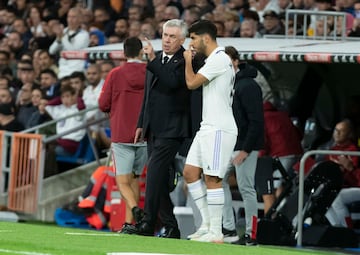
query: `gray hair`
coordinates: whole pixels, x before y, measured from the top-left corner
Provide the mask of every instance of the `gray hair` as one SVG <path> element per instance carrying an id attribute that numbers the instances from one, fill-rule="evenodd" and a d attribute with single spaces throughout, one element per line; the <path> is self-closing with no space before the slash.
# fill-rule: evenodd
<path id="1" fill-rule="evenodd" d="M 177 27 L 181 29 L 181 34 L 182 38 L 186 38 L 187 34 L 188 34 L 187 25 L 183 20 L 177 19 L 173 19 L 166 21 L 163 25 L 163 30 L 168 27 Z"/>

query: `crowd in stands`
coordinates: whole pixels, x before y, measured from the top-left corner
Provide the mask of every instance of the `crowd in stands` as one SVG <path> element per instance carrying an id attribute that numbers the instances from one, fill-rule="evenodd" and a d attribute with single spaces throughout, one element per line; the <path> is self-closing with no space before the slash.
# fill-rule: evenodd
<path id="1" fill-rule="evenodd" d="M 42 99 L 49 100 L 60 95 L 60 84 L 71 82 L 69 78 L 77 72 L 87 74 L 82 86 L 77 93 L 84 98 L 86 107 L 93 106 L 97 95 L 101 88 L 103 80 L 107 72 L 118 63 L 106 62 L 98 63 L 97 73 L 101 72 L 102 78 L 94 77 L 87 69 L 90 63 L 80 60 L 67 60 L 61 57 L 60 53 L 64 50 L 78 50 L 83 48 L 113 43 L 123 42 L 125 38 L 136 36 L 142 39 L 146 38 L 153 39 L 161 37 L 162 24 L 168 19 L 181 18 L 189 25 L 199 19 L 209 19 L 216 24 L 218 31 L 218 37 L 260 37 L 270 34 L 285 34 L 285 9 L 305 10 L 342 11 L 347 13 L 346 24 L 348 36 L 360 36 L 360 4 L 357 0 L 341 1 L 321 0 L 300 1 L 280 0 L 246 1 L 242 0 L 213 1 L 209 0 L 187 1 L 148 1 L 144 0 L 128 1 L 86 1 L 64 0 L 53 1 L 45 0 L 11 0 L 0 3 L 0 88 L 10 91 L 14 108 L 14 113 L 22 126 L 27 128 L 43 122 L 47 118 L 38 118 L 29 122 L 30 116 L 34 113 L 39 116 L 38 103 L 32 101 L 32 91 L 40 88 Z M 328 22 L 327 28 L 329 34 L 337 32 L 336 23 L 340 28 L 341 20 L 335 23 L 332 18 L 312 20 L 305 30 L 308 35 L 319 35 L 324 21 Z M 293 22 L 290 17 L 288 33 L 296 33 L 291 31 Z M 295 26 L 300 34 L 303 30 L 300 23 Z"/>

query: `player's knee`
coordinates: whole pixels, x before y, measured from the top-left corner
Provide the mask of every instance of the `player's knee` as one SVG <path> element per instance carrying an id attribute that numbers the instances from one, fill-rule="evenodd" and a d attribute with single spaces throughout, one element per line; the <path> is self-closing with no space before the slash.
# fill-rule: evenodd
<path id="1" fill-rule="evenodd" d="M 185 182 L 190 183 L 191 183 L 199 179 L 200 179 L 200 170 L 197 170 L 197 168 L 186 165 L 185 165 L 183 173 L 183 175 Z"/>

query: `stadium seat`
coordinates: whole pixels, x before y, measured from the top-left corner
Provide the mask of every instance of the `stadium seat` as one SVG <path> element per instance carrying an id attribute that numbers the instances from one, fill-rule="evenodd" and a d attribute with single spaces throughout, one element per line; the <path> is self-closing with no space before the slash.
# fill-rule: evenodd
<path id="1" fill-rule="evenodd" d="M 95 156 L 90 143 L 89 137 L 86 134 L 83 139 L 80 142 L 79 146 L 77 150 L 73 155 L 69 156 L 56 156 L 56 160 L 57 162 L 61 162 L 73 164 L 85 164 L 91 162 L 95 160 Z"/>

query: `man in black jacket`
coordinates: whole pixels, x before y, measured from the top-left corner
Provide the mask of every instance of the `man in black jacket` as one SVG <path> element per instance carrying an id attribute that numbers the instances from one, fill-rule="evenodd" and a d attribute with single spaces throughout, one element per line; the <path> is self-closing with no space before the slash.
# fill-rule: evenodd
<path id="1" fill-rule="evenodd" d="M 173 213 L 173 205 L 169 196 L 169 170 L 174 158 L 185 138 L 191 137 L 190 102 L 190 92 L 187 88 L 185 81 L 184 63 L 183 54 L 184 49 L 182 46 L 185 40 L 187 33 L 186 24 L 180 20 L 175 19 L 167 21 L 163 26 L 162 43 L 163 51 L 156 55 L 150 41 L 147 41 L 143 49 L 148 58 L 145 92 L 142 108 L 139 119 L 135 137 L 135 142 L 142 138 L 146 138 L 148 143 L 148 157 L 149 159 L 147 171 L 145 206 L 145 215 L 141 223 L 137 225 L 138 234 L 145 235 L 153 235 L 158 214 L 165 228 L 165 233 L 161 236 L 173 238 L 181 238 L 176 219 Z"/>
<path id="2" fill-rule="evenodd" d="M 264 119 L 261 87 L 253 80 L 257 75 L 257 69 L 245 63 L 239 64 L 239 56 L 238 51 L 233 47 L 229 46 L 224 49 L 232 60 L 236 73 L 235 85 L 234 86 L 235 92 L 233 100 L 233 111 L 238 130 L 238 135 L 232 159 L 232 164 L 235 169 L 238 187 L 243 199 L 245 207 L 245 220 L 246 224 L 245 235 L 236 243 L 244 245 L 256 245 L 257 205 L 257 196 L 255 188 L 255 175 L 258 155 L 258 151 L 263 148 L 264 138 Z M 229 189 L 229 185 L 224 182 L 225 200 L 223 219 L 223 224 L 226 229 L 227 224 L 233 225 L 231 230 L 235 229 L 233 214 L 231 208 L 231 195 Z M 225 239 L 226 242 L 226 233 L 224 233 Z"/>

